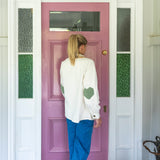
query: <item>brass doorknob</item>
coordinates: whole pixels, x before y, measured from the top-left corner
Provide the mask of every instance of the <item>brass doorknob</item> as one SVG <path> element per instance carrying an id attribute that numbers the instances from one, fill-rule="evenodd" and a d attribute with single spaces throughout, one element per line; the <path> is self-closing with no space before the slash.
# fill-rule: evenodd
<path id="1" fill-rule="evenodd" d="M 102 54 L 105 55 L 107 55 L 107 50 L 102 50 Z"/>

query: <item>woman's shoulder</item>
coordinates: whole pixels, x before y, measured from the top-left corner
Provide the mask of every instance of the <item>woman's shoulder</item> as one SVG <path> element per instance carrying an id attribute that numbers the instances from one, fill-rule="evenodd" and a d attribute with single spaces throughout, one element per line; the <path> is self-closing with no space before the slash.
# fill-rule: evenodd
<path id="1" fill-rule="evenodd" d="M 69 62 L 69 58 L 67 58 L 61 62 L 61 65 L 65 64 Z"/>

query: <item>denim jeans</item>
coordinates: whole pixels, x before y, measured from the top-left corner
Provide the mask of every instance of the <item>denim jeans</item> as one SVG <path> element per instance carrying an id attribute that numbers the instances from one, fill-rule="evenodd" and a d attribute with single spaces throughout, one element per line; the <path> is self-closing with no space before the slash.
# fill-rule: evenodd
<path id="1" fill-rule="evenodd" d="M 83 120 L 78 123 L 75 123 L 68 119 L 67 120 L 68 136 L 69 144 L 70 160 L 87 160 L 88 156 L 90 152 L 91 140 L 93 128 L 94 121 L 92 120 Z"/>

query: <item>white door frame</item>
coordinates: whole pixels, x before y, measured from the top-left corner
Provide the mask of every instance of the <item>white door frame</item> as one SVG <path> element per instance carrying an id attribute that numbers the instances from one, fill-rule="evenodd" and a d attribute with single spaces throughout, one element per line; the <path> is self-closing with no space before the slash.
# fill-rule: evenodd
<path id="1" fill-rule="evenodd" d="M 41 8 L 41 0 L 8 0 L 8 47 L 9 45 L 8 52 L 8 160 L 16 160 L 16 101 L 17 97 L 16 96 L 17 87 L 16 76 L 17 75 L 16 70 L 16 40 L 15 42 L 16 34 L 16 25 L 15 21 L 16 13 L 16 3 L 22 2 L 25 3 L 34 3 L 39 8 L 36 15 L 38 19 L 37 21 L 39 26 L 40 26 L 36 34 L 39 39 L 38 43 L 41 47 L 41 16 L 40 12 Z M 135 160 L 141 160 L 142 148 L 141 144 L 142 140 L 142 61 L 143 45 L 142 40 L 143 28 L 143 13 L 142 15 L 143 1 L 141 0 L 135 0 L 136 8 L 135 17 L 136 15 L 135 32 L 135 76 L 135 102 L 134 100 L 135 108 Z M 109 58 L 110 66 L 109 64 L 110 72 L 110 96 L 109 100 L 110 102 L 109 107 L 110 105 L 109 116 L 109 155 L 108 160 L 117 160 L 116 154 L 115 137 L 116 117 L 115 113 L 116 109 L 116 34 L 117 0 L 79 0 L 79 2 L 110 2 L 110 40 L 109 38 L 110 44 L 110 60 Z M 37 136 L 37 141 L 40 141 L 36 145 L 35 151 L 37 155 L 34 160 L 40 160 L 41 155 L 41 95 L 38 95 L 37 103 L 36 104 L 38 107 L 36 121 L 37 126 L 38 130 L 36 133 L 40 132 Z M 36 76 L 41 79 L 41 58 L 37 58 L 36 63 L 35 63 L 40 70 Z M 42 0 L 42 2 L 78 2 L 75 0 Z M 41 90 L 41 82 L 37 85 L 36 93 Z"/>

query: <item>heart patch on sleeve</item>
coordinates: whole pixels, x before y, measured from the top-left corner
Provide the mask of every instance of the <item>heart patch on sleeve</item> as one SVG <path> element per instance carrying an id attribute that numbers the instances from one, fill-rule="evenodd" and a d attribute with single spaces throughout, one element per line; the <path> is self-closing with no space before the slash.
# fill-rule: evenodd
<path id="1" fill-rule="evenodd" d="M 61 90 L 64 95 L 64 88 L 61 84 Z"/>
<path id="2" fill-rule="evenodd" d="M 94 89 L 90 87 L 87 89 L 86 88 L 83 90 L 84 96 L 88 99 L 90 99 L 94 94 Z"/>

